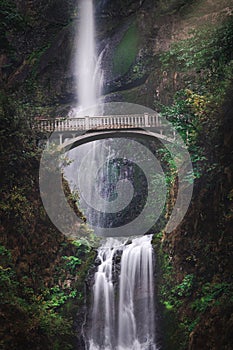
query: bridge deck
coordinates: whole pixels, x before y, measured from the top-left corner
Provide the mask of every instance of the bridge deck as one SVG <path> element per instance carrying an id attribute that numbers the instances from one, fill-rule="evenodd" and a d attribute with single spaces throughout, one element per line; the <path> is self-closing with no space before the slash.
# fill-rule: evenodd
<path id="1" fill-rule="evenodd" d="M 45 132 L 57 132 L 78 131 L 94 129 L 94 130 L 103 129 L 124 129 L 149 127 L 153 127 L 162 128 L 162 124 L 160 116 L 157 113 L 152 115 L 146 114 L 122 115 L 102 116 L 70 118 L 57 118 L 53 119 L 39 118 L 35 121 L 34 127 L 40 131 Z"/>
<path id="2" fill-rule="evenodd" d="M 68 139 L 77 137 L 83 134 L 83 132 L 88 131 L 98 132 L 98 138 L 101 131 L 106 132 L 117 130 L 122 130 L 122 132 L 132 129 L 153 129 L 151 130 L 158 138 L 172 142 L 176 137 L 176 133 L 174 129 L 168 128 L 166 124 L 162 123 L 162 118 L 158 113 L 150 114 L 144 113 L 146 114 L 122 115 L 102 116 L 70 118 L 53 118 L 55 119 L 37 118 L 35 121 L 34 128 L 44 133 L 52 133 L 52 138 L 58 140 L 59 144 L 61 145 Z"/>

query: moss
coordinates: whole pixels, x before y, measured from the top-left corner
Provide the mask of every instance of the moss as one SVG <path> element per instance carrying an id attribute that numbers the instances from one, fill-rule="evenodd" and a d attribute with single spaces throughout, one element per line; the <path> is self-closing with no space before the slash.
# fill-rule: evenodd
<path id="1" fill-rule="evenodd" d="M 136 23 L 134 21 L 126 32 L 118 46 L 116 47 L 113 60 L 113 72 L 118 75 L 122 75 L 126 73 L 129 69 L 132 64 L 134 63 L 138 50 L 139 41 L 138 30 Z"/>
<path id="2" fill-rule="evenodd" d="M 11 31 L 17 32 L 23 29 L 25 25 L 25 20 L 18 11 L 14 1 L 4 0 L 1 1 L 0 12 L 0 38 L 2 49 L 5 51 L 9 51 L 11 50 L 11 46 L 8 39 L 8 36 Z"/>
<path id="3" fill-rule="evenodd" d="M 177 12 L 178 11 L 183 11 L 190 5 L 194 3 L 194 0 L 175 0 L 177 1 L 172 0 L 168 0 L 164 1 L 165 0 L 160 0 L 159 3 L 159 8 L 161 12 L 161 13 L 172 14 Z"/>

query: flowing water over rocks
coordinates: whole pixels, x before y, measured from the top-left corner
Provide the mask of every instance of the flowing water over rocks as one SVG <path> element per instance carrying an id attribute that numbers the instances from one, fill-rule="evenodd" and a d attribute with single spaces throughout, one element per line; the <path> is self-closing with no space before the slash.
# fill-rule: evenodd
<path id="1" fill-rule="evenodd" d="M 97 260 L 100 263 L 94 277 L 92 308 L 88 313 L 86 336 L 86 347 L 90 350 L 157 350 L 155 343 L 155 322 L 154 318 L 155 310 L 154 302 L 153 259 L 153 251 L 151 243 L 151 235 L 133 239 L 129 244 L 128 239 L 112 238 L 107 238 L 99 248 Z M 77 80 L 77 94 L 79 106 L 74 112 L 77 116 L 87 111 L 89 116 L 96 114 L 95 104 L 98 106 L 103 79 L 100 67 L 101 63 L 101 54 L 97 60 L 95 45 L 94 14 L 92 0 L 81 0 L 80 19 L 78 34 L 78 41 L 75 73 Z M 109 158 L 112 151 L 108 144 L 109 141 L 102 142 L 101 147 L 97 152 L 96 141 L 83 148 L 85 161 L 81 162 L 80 174 L 92 174 L 83 179 L 84 187 L 89 193 L 87 204 L 96 205 L 103 202 L 110 206 L 115 191 L 106 192 L 106 188 L 102 194 L 103 198 L 98 198 L 94 200 L 96 192 L 101 194 L 101 183 L 107 182 L 114 183 L 117 168 L 115 163 L 110 163 Z M 77 184 L 76 178 L 77 168 L 74 160 L 72 168 L 65 174 L 70 176 L 70 181 Z M 133 171 L 131 164 L 127 164 L 126 178 L 121 173 L 119 178 L 123 184 Z M 93 171 L 99 168 L 103 168 L 103 172 L 99 174 L 101 181 L 96 185 L 92 178 L 99 171 Z M 89 223 L 91 223 L 90 210 L 87 209 L 85 213 Z M 73 159 L 80 159 L 80 146 L 76 156 L 76 151 Z M 101 221 L 97 216 L 97 227 L 102 227 Z M 107 162 L 102 158 L 105 154 L 107 148 Z M 88 162 L 88 154 L 92 154 L 92 160 Z M 108 212 L 104 205 L 104 213 Z M 103 218 L 106 222 L 106 214 Z M 94 167 L 95 161 L 98 166 Z M 87 168 L 85 173 L 85 163 Z"/>
<path id="2" fill-rule="evenodd" d="M 153 251 L 151 243 L 151 236 L 146 235 L 139 238 L 135 238 L 129 243 L 123 240 L 110 238 L 106 240 L 98 250 L 98 259 L 100 264 L 95 275 L 95 280 L 93 288 L 93 304 L 91 313 L 87 346 L 89 350 L 157 350 L 155 342 L 155 337 L 156 327 L 154 318 L 155 308 L 154 302 L 153 279 Z M 121 256 L 120 273 L 117 270 L 116 255 Z"/>

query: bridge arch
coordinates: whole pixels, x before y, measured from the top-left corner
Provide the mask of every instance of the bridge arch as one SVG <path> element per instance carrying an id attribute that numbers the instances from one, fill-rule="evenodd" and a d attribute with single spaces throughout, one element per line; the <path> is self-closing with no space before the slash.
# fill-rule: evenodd
<path id="1" fill-rule="evenodd" d="M 135 138 L 137 136 L 154 140 L 155 138 L 161 141 L 170 152 L 176 166 L 178 175 L 178 191 L 176 201 L 165 229 L 168 233 L 173 231 L 181 221 L 187 210 L 192 197 L 192 193 L 193 185 L 190 181 L 190 177 L 193 173 L 191 159 L 183 141 L 179 139 L 179 135 L 177 135 L 178 143 L 174 138 L 170 138 L 150 130 L 140 129 L 129 129 L 125 130 L 105 130 L 91 131 L 73 138 L 59 146 L 61 155 L 83 144 L 93 141 L 108 138 Z M 61 193 L 62 183 L 62 178 L 60 170 L 60 157 L 56 152 L 52 158 L 55 165 L 53 177 L 53 181 L 51 182 L 51 176 L 50 167 L 47 167 L 48 161 L 50 162 L 51 156 L 48 157 L 49 150 L 45 149 L 42 155 L 40 166 L 40 177 L 39 175 L 41 197 L 45 208 L 51 220 L 60 231 L 69 236 L 78 237 L 79 235 L 80 220 L 68 204 L 65 194 Z M 67 214 L 68 220 L 64 220 L 58 215 L 59 211 Z M 54 204 L 51 207 L 51 197 Z M 136 234 L 134 230 L 130 235 Z M 107 232 L 105 236 L 109 236 Z"/>
<path id="2" fill-rule="evenodd" d="M 131 128 L 133 129 L 111 130 L 90 130 L 83 134 L 77 136 L 61 144 L 59 147 L 60 150 L 65 152 L 77 147 L 83 144 L 91 142 L 98 140 L 112 138 L 135 138 L 135 137 L 154 140 L 157 139 L 163 143 L 167 143 L 174 144 L 175 140 L 175 133 L 172 137 L 168 137 L 160 133 L 149 130 L 138 128 Z"/>

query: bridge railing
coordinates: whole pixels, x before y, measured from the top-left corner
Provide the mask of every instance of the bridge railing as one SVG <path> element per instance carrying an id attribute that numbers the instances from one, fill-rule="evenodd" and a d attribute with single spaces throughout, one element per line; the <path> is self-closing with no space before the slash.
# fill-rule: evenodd
<path id="1" fill-rule="evenodd" d="M 101 129 L 129 128 L 136 127 L 161 127 L 162 125 L 161 120 L 159 114 L 150 114 L 144 113 L 146 114 L 122 115 L 98 116 L 91 117 L 87 116 L 86 117 L 68 118 L 67 119 L 63 118 L 48 119 L 44 118 L 37 119 L 34 127 L 41 131 L 54 132 L 76 131 L 80 130 Z"/>

